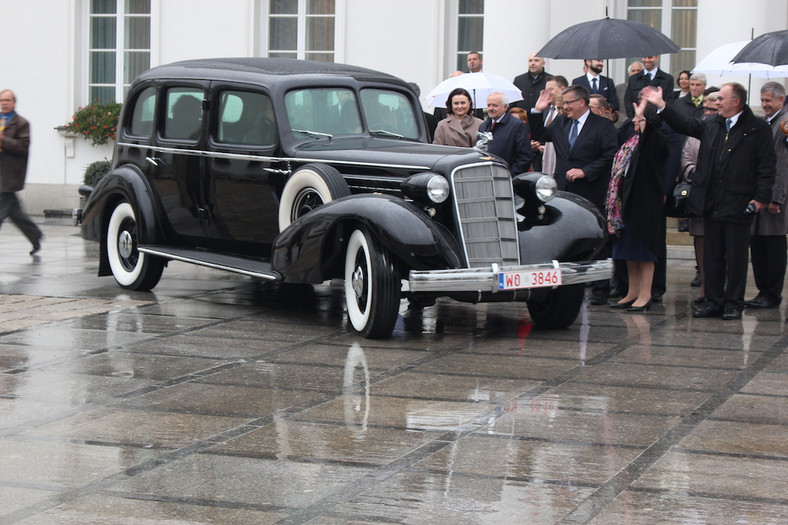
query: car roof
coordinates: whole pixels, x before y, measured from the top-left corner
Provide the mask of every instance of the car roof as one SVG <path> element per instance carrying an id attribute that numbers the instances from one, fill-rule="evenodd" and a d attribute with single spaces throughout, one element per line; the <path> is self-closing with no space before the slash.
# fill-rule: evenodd
<path id="1" fill-rule="evenodd" d="M 279 58 L 251 57 L 238 57 L 236 58 L 217 58 L 188 60 L 155 67 L 141 74 L 135 82 L 161 78 L 214 79 L 260 82 L 267 76 L 269 81 L 276 82 L 276 78 L 309 75 L 350 78 L 360 81 L 376 81 L 407 86 L 405 82 L 398 78 L 381 72 L 357 66 L 335 63 Z"/>

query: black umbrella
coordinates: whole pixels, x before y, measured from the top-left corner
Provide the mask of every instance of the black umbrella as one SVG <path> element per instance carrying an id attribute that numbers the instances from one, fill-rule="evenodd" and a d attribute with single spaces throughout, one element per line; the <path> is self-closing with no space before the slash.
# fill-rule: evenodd
<path id="1" fill-rule="evenodd" d="M 733 58 L 732 63 L 738 63 L 749 62 L 767 64 L 774 66 L 788 65 L 788 30 L 782 30 L 761 35 L 750 42 Z"/>
<path id="2" fill-rule="evenodd" d="M 650 56 L 678 52 L 680 47 L 661 32 L 642 22 L 606 18 L 574 25 L 564 30 L 551 39 L 537 54 L 537 56 L 559 59 L 606 59 Z"/>

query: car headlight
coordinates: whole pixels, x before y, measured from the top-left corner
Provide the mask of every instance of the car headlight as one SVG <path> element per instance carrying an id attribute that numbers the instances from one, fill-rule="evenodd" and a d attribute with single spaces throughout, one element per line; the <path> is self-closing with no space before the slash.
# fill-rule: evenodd
<path id="1" fill-rule="evenodd" d="M 431 201 L 438 204 L 443 202 L 449 197 L 449 183 L 442 175 L 434 175 L 427 181 L 427 195 Z"/>
<path id="2" fill-rule="evenodd" d="M 406 196 L 416 201 L 422 202 L 427 201 L 436 204 L 440 204 L 447 200 L 450 192 L 450 187 L 446 178 L 439 174 L 431 172 L 425 172 L 411 176 L 403 182 L 403 190 Z"/>
<path id="3" fill-rule="evenodd" d="M 545 175 L 540 177 L 536 182 L 535 187 L 535 193 L 538 199 L 545 203 L 553 199 L 557 190 L 557 185 L 553 177 Z"/>

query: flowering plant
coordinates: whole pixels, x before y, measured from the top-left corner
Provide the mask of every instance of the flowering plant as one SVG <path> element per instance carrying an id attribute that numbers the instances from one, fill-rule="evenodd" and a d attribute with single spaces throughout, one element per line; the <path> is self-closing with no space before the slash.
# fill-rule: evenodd
<path id="1" fill-rule="evenodd" d="M 86 140 L 92 140 L 92 146 L 105 144 L 111 139 L 115 139 L 120 111 L 122 104 L 118 103 L 102 104 L 95 100 L 92 104 L 83 107 L 79 107 L 71 119 L 66 125 L 66 131 L 82 137 Z"/>

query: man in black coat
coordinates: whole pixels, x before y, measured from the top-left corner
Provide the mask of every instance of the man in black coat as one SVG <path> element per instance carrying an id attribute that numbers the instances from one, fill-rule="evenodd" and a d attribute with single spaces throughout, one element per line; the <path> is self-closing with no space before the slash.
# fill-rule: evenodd
<path id="1" fill-rule="evenodd" d="M 594 204 L 604 217 L 605 211 L 605 199 L 609 182 L 613 158 L 618 148 L 617 131 L 610 119 L 592 113 L 589 109 L 590 96 L 587 90 L 581 86 L 571 86 L 563 91 L 563 105 L 565 114 L 558 116 L 549 127 L 543 127 L 546 140 L 553 142 L 556 155 L 556 164 L 554 176 L 559 190 L 566 190 L 586 198 Z M 592 304 L 606 304 L 609 292 L 609 279 L 594 282 L 594 288 L 591 299 Z M 539 118 L 550 103 L 550 94 L 545 91 L 536 102 L 534 117 Z M 607 247 L 602 256 L 609 256 L 609 247 Z"/>
<path id="2" fill-rule="evenodd" d="M 721 317 L 726 320 L 740 319 L 746 288 L 750 234 L 753 216 L 770 202 L 776 167 L 776 160 L 770 127 L 766 121 L 756 117 L 746 104 L 747 90 L 737 82 L 722 85 L 717 101 L 718 115 L 704 120 L 683 117 L 663 99 L 663 90 L 647 86 L 642 92 L 644 97 L 657 108 L 661 116 L 669 126 L 680 133 L 698 138 L 701 142 L 689 199 L 689 210 L 692 215 L 704 218 L 705 237 L 704 248 L 705 296 L 708 302 L 705 307 L 692 313 L 694 317 Z"/>
<path id="3" fill-rule="evenodd" d="M 545 70 L 545 62 L 544 58 L 536 56 L 536 51 L 530 54 L 528 61 L 528 71 L 515 77 L 513 84 L 521 90 L 523 100 L 516 102 L 515 106 L 530 111 L 534 106 L 541 92 L 545 88 L 545 84 L 549 75 Z"/>
<path id="4" fill-rule="evenodd" d="M 632 118 L 634 114 L 633 104 L 637 104 L 640 91 L 646 86 L 661 87 L 663 94 L 663 100 L 668 103 L 673 102 L 673 96 L 674 78 L 668 73 L 658 68 L 657 64 L 660 56 L 650 56 L 642 58 L 644 69 L 643 73 L 630 76 L 625 94 L 625 101 L 624 108 L 628 117 Z"/>
<path id="5" fill-rule="evenodd" d="M 488 152 L 501 158 L 508 163 L 512 175 L 527 172 L 530 167 L 532 159 L 532 152 L 529 126 L 518 118 L 511 115 L 508 111 L 509 106 L 507 97 L 502 92 L 494 92 L 489 95 L 487 101 L 488 119 L 479 126 L 479 132 L 492 132 L 493 138 L 487 147 Z"/>
<path id="6" fill-rule="evenodd" d="M 619 111 L 619 102 L 615 82 L 610 78 L 602 75 L 604 64 L 603 60 L 593 59 L 585 59 L 584 62 L 588 72 L 584 75 L 576 78 L 572 81 L 572 85 L 580 85 L 586 88 L 590 94 L 598 94 L 604 96 L 610 107 L 614 113 Z"/>

